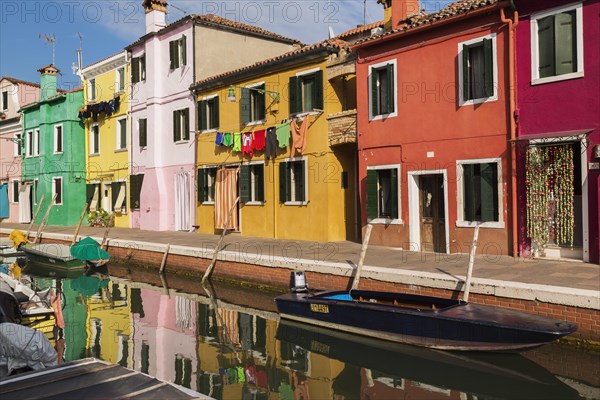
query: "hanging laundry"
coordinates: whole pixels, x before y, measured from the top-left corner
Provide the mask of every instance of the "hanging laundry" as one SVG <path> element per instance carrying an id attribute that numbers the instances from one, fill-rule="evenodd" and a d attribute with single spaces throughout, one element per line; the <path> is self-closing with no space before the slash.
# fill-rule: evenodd
<path id="1" fill-rule="evenodd" d="M 248 155 L 246 156 L 252 157 L 254 152 L 253 145 L 252 133 L 250 132 L 245 132 L 247 133 L 243 133 L 242 152 L 243 155 Z"/>
<path id="2" fill-rule="evenodd" d="M 241 132 L 237 132 L 233 134 L 233 146 L 232 151 L 239 152 L 243 151 L 242 150 L 242 134 Z"/>
<path id="3" fill-rule="evenodd" d="M 278 145 L 281 148 L 285 148 L 289 146 L 290 132 L 290 122 L 286 122 L 286 123 L 279 125 L 276 126 L 276 133 Z"/>
<path id="4" fill-rule="evenodd" d="M 294 157 L 297 155 L 302 155 L 304 151 L 306 143 L 306 135 L 309 123 L 310 116 L 306 115 L 300 125 L 298 125 L 297 120 L 293 120 L 290 125 L 291 126 L 292 144 L 291 154 L 290 157 Z"/>
<path id="5" fill-rule="evenodd" d="M 265 130 L 254 131 L 253 144 L 253 149 L 257 151 L 261 151 L 265 149 L 266 142 L 265 141 Z"/>
<path id="6" fill-rule="evenodd" d="M 266 130 L 266 147 L 265 158 L 267 159 L 271 158 L 273 159 L 276 157 L 277 153 L 277 144 L 276 129 L 275 127 L 271 127 Z"/>
<path id="7" fill-rule="evenodd" d="M 230 147 L 233 145 L 233 133 L 227 132 L 228 133 L 223 133 L 223 146 Z"/>
<path id="8" fill-rule="evenodd" d="M 222 146 L 223 144 L 224 139 L 223 137 L 223 133 L 219 132 L 216 133 L 215 144 L 218 146 Z"/>
<path id="9" fill-rule="evenodd" d="M 245 377 L 245 373 L 243 367 L 239 366 L 237 367 L 236 367 L 238 375 L 238 382 L 241 383 L 245 383 L 246 381 Z"/>

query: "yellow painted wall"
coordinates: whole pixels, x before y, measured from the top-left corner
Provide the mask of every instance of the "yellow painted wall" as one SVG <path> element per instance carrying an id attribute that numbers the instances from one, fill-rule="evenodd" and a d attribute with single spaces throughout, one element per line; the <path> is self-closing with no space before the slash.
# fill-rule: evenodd
<path id="1" fill-rule="evenodd" d="M 99 116 L 97 121 L 93 121 L 91 117 L 85 120 L 86 161 L 87 183 L 101 183 L 101 189 L 102 184 L 119 181 L 127 181 L 126 188 L 126 195 L 127 213 L 115 212 L 115 227 L 129 227 L 130 223 L 129 213 L 130 208 L 129 199 L 130 188 L 129 181 L 130 170 L 129 165 L 129 153 L 132 129 L 131 120 L 128 115 L 129 107 L 128 101 L 130 86 L 130 67 L 128 63 L 125 67 L 125 90 L 119 92 L 120 98 L 120 105 L 118 111 L 108 116 L 102 112 Z M 109 101 L 115 97 L 116 68 L 95 77 L 96 81 L 96 102 Z M 117 150 L 117 120 L 127 117 L 127 145 L 125 150 Z M 98 124 L 100 132 L 100 146 L 98 155 L 90 155 L 90 134 L 91 126 Z M 86 106 L 90 104 L 88 100 L 88 83 L 85 79 L 83 83 Z M 99 206 L 102 207 L 102 199 L 100 195 Z"/>
<path id="2" fill-rule="evenodd" d="M 263 129 L 276 125 L 289 118 L 288 87 L 289 78 L 297 73 L 317 68 L 323 70 L 324 94 L 324 112 L 310 116 L 310 123 L 304 155 L 307 161 L 308 191 L 308 205 L 284 205 L 279 203 L 279 163 L 289 157 L 291 148 L 281 149 L 275 161 L 265 161 L 265 203 L 261 205 L 242 205 L 240 213 L 240 229 L 241 235 L 283 239 L 298 239 L 320 241 L 346 240 L 345 211 L 344 213 L 345 191 L 341 187 L 342 164 L 328 144 L 328 126 L 326 115 L 342 111 L 341 103 L 327 79 L 326 58 L 321 59 L 287 68 L 271 74 L 259 75 L 252 79 L 232 82 L 218 89 L 198 93 L 198 100 L 215 94 L 219 95 L 220 132 L 244 132 Z M 264 96 L 267 107 L 265 124 L 245 127 L 240 125 L 239 101 L 242 91 L 238 88 L 265 81 L 266 90 L 280 92 L 281 103 L 272 103 L 269 95 Z M 228 164 L 237 164 L 264 160 L 264 151 L 256 152 L 251 159 L 236 152 L 232 152 L 230 148 L 214 146 L 216 132 L 200 132 L 198 136 L 198 167 Z M 197 223 L 200 233 L 214 233 L 214 204 L 197 204 Z M 227 102 L 229 84 L 236 84 L 236 102 Z"/>

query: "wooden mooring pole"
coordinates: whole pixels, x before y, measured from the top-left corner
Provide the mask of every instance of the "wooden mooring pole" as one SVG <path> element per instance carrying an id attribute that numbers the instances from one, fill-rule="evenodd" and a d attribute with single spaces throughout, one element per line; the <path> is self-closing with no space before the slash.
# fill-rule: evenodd
<path id="1" fill-rule="evenodd" d="M 163 275 L 164 271 L 166 264 L 167 257 L 170 249 L 170 243 L 168 243 L 164 252 L 161 264 L 159 273 Z"/>
<path id="2" fill-rule="evenodd" d="M 47 222 L 50 212 L 55 203 L 57 195 L 55 194 L 53 197 L 45 214 L 36 233 L 36 235 L 32 243 L 36 243 L 41 234 L 44 227 Z"/>
<path id="3" fill-rule="evenodd" d="M 212 260 L 202 279 L 202 283 L 205 283 L 210 277 L 214 268 L 219 251 L 220 253 L 221 244 L 223 240 L 228 227 L 229 227 L 230 222 L 233 211 L 240 199 L 239 195 L 230 209 L 223 231 L 214 252 Z"/>
<path id="4" fill-rule="evenodd" d="M 477 224 L 474 231 L 473 240 L 469 257 L 469 262 L 466 279 L 464 292 L 463 297 L 463 301 L 468 303 L 469 294 L 471 285 L 471 281 L 477 244 L 479 232 L 479 225 Z"/>
<path id="5" fill-rule="evenodd" d="M 100 246 L 102 249 L 106 250 L 106 243 L 109 231 L 110 231 L 111 227 L 114 223 L 114 214 L 112 214 L 110 218 L 104 233 L 102 242 Z"/>
<path id="6" fill-rule="evenodd" d="M 39 202 L 35 212 L 31 220 L 25 235 L 27 239 L 28 239 L 31 229 L 38 214 L 41 208 L 45 195 L 43 194 Z"/>
<path id="7" fill-rule="evenodd" d="M 351 288 L 352 291 L 358 289 L 360 278 L 369 241 L 372 229 L 372 224 L 368 224 L 366 230 L 357 267 L 356 271 Z"/>
<path id="8" fill-rule="evenodd" d="M 77 241 L 77 239 L 82 222 L 86 214 L 88 208 L 88 204 L 87 201 L 84 205 L 84 207 L 81 215 L 76 228 L 72 241 L 71 245 L 75 244 Z"/>

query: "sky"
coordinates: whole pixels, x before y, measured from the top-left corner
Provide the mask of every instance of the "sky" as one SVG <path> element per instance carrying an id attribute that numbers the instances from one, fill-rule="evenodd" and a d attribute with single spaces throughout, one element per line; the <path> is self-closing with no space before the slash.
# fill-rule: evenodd
<path id="1" fill-rule="evenodd" d="M 79 79 L 73 73 L 72 67 L 76 60 L 76 49 L 83 47 L 83 66 L 88 65 L 118 52 L 144 34 L 145 18 L 141 0 L 78 0 L 1 0 L 0 5 L 0 76 L 6 76 L 39 83 L 38 69 L 53 62 L 60 69 L 59 86 L 65 90 L 80 86 Z M 327 38 L 330 26 L 336 35 L 364 23 L 371 23 L 383 19 L 383 7 L 374 0 L 259 0 L 255 1 L 179 0 L 168 0 L 167 22 L 171 23 L 189 14 L 211 13 L 236 21 L 259 26 L 270 31 L 310 44 Z M 421 1 L 421 8 L 430 14 L 447 5 L 450 1 L 426 1 Z M 50 44 L 48 38 L 54 38 L 54 45 Z"/>

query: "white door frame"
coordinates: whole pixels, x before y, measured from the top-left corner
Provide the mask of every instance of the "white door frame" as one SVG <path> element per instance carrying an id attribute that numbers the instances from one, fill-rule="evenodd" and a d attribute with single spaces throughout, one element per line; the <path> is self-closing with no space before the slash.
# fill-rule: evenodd
<path id="1" fill-rule="evenodd" d="M 33 181 L 20 181 L 19 194 L 19 223 L 31 223 L 31 214 L 33 206 L 33 202 L 31 200 L 31 195 L 33 187 Z M 9 185 L 9 190 L 12 189 Z"/>
<path id="2" fill-rule="evenodd" d="M 448 179 L 446 168 L 441 170 L 430 170 L 408 171 L 408 190 L 409 212 L 409 236 L 411 251 L 421 251 L 420 221 L 419 192 L 419 177 L 424 175 L 443 174 L 444 194 L 445 224 L 446 254 L 449 254 L 450 247 L 449 228 Z"/>

